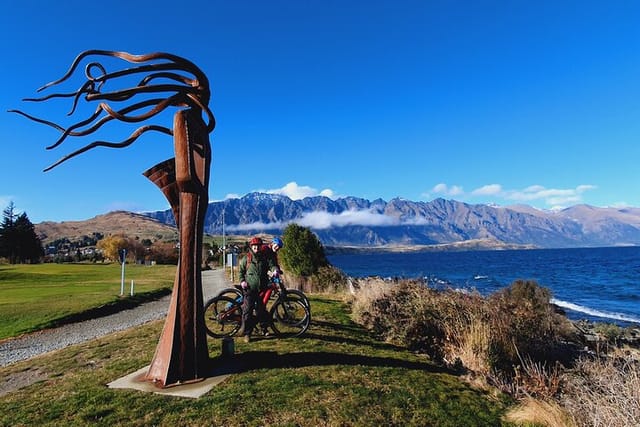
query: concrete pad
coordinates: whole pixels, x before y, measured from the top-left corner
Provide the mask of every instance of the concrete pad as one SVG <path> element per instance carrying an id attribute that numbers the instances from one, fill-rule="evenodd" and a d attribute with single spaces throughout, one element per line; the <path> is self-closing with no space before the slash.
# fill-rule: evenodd
<path id="1" fill-rule="evenodd" d="M 143 380 L 150 366 L 144 367 L 134 372 L 107 384 L 108 388 L 119 389 L 132 389 L 157 394 L 191 398 L 199 398 L 208 392 L 215 386 L 221 383 L 230 376 L 233 372 L 237 372 L 237 366 L 230 360 L 224 360 L 212 373 L 210 377 L 198 381 L 162 388 L 157 387 L 151 382 Z"/>

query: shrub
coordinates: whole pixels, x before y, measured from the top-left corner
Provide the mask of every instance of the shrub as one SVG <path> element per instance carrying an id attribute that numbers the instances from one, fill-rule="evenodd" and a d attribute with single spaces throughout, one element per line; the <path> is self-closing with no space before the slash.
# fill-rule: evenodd
<path id="1" fill-rule="evenodd" d="M 391 284 L 378 278 L 371 278 L 364 280 L 348 279 L 349 291 L 353 297 L 352 304 L 352 315 L 355 320 L 369 329 L 373 329 L 372 323 L 377 316 L 372 310 L 374 302 L 386 298 L 387 293 L 392 291 Z"/>
<path id="2" fill-rule="evenodd" d="M 368 301 L 366 309 L 362 302 L 354 303 L 357 319 L 384 339 L 403 345 L 415 351 L 425 352 L 433 359 L 458 368 L 463 367 L 490 380 L 504 390 L 513 392 L 531 385 L 535 395 L 554 395 L 559 387 L 556 368 L 546 368 L 546 358 L 561 341 L 560 322 L 550 303 L 550 292 L 531 281 L 516 281 L 509 287 L 487 298 L 475 293 L 465 293 L 452 290 L 441 291 L 428 288 L 421 281 L 403 281 Z M 362 285 L 354 298 L 357 302 L 362 291 Z"/>
<path id="3" fill-rule="evenodd" d="M 497 292 L 489 297 L 487 301 L 489 312 L 494 313 L 491 319 L 494 341 L 491 349 L 496 368 L 506 370 L 519 364 L 520 360 L 519 354 L 525 355 L 534 361 L 544 360 L 546 356 L 553 352 L 554 347 L 559 343 L 561 337 L 559 325 L 561 321 L 550 303 L 551 295 L 549 290 L 538 285 L 535 281 L 527 280 L 517 280 L 509 287 Z"/>
<path id="4" fill-rule="evenodd" d="M 464 331 L 475 317 L 483 317 L 481 299 L 478 294 L 467 294 L 451 291 L 438 291 L 425 287 L 422 282 L 405 280 L 388 288 L 386 292 L 369 301 L 367 309 L 363 308 L 363 301 L 355 305 L 360 307 L 359 321 L 371 329 L 385 340 L 399 343 L 413 350 L 425 352 L 438 361 L 452 361 L 459 358 L 455 351 L 463 342 Z M 356 302 L 360 299 L 362 289 L 356 293 Z"/>
<path id="5" fill-rule="evenodd" d="M 347 286 L 347 278 L 341 270 L 330 265 L 326 265 L 318 268 L 317 272 L 310 277 L 310 292 L 341 292 L 345 290 Z"/>
<path id="6" fill-rule="evenodd" d="M 630 353 L 617 352 L 609 356 L 600 358 L 584 357 L 580 359 L 575 369 L 567 374 L 565 379 L 567 383 L 562 401 L 563 405 L 573 417 L 578 426 L 631 426 L 640 424 L 640 361 Z"/>

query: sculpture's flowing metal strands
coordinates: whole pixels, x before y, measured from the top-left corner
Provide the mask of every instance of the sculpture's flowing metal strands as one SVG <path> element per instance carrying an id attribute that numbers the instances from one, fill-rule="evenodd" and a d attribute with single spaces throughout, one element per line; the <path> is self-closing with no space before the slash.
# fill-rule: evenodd
<path id="1" fill-rule="evenodd" d="M 15 112 L 37 122 L 42 123 L 63 132 L 63 135 L 53 144 L 45 148 L 50 149 L 57 147 L 67 136 L 85 136 L 98 130 L 101 126 L 110 121 L 117 119 L 128 122 L 140 122 L 156 114 L 158 109 L 164 109 L 170 105 L 170 99 L 150 99 L 122 109 L 116 112 L 112 111 L 107 105 L 101 103 L 92 116 L 85 120 L 75 124 L 66 129 L 59 125 L 53 122 L 32 116 L 19 110 L 9 110 L 9 112 Z M 125 115 L 128 113 L 151 105 L 157 105 L 154 109 L 145 114 L 132 117 Z M 92 126 L 82 131 L 73 131 L 94 121 L 104 110 L 110 114 L 101 119 Z M 156 128 L 163 128 L 162 132 L 172 135 L 173 133 L 171 129 L 159 126 Z"/>
<path id="2" fill-rule="evenodd" d="M 151 125 L 146 125 L 137 129 L 124 141 L 117 143 L 105 141 L 95 141 L 65 156 L 50 166 L 44 169 L 45 172 L 50 170 L 64 162 L 95 147 L 122 148 L 129 146 L 144 133 L 150 131 L 156 131 L 171 135 L 172 135 L 172 131 L 169 129 L 161 126 Z"/>
<path id="3" fill-rule="evenodd" d="M 131 123 L 141 122 L 151 118 L 170 107 L 187 106 L 203 112 L 207 118 L 206 129 L 210 133 L 215 126 L 215 119 L 208 106 L 210 95 L 208 80 L 204 73 L 192 62 L 178 56 L 166 53 L 155 53 L 143 55 L 134 55 L 124 52 L 97 50 L 87 50 L 76 57 L 69 69 L 62 77 L 39 88 L 39 92 L 68 80 L 74 73 L 82 61 L 91 56 L 100 56 L 113 57 L 141 65 L 109 73 L 101 63 L 94 61 L 87 64 L 85 68 L 85 75 L 87 79 L 77 91 L 70 93 L 57 93 L 37 98 L 26 98 L 25 101 L 40 102 L 55 98 L 73 98 L 72 107 L 68 115 L 72 115 L 76 110 L 80 97 L 84 96 L 87 101 L 101 101 L 95 111 L 87 118 L 67 127 L 31 115 L 18 110 L 10 110 L 37 122 L 45 124 L 63 132 L 59 139 L 46 149 L 52 149 L 58 146 L 69 137 L 85 136 L 94 132 L 110 121 L 115 120 Z M 172 135 L 172 130 L 162 126 L 152 125 L 138 128 L 125 141 L 119 142 L 97 141 L 71 153 L 45 169 L 47 171 L 78 154 L 99 146 L 118 148 L 129 145 L 144 133 L 152 130 Z M 142 73 L 149 73 L 138 82 L 137 86 L 111 91 L 100 91 L 106 83 L 111 80 Z M 129 100 L 138 95 L 147 95 L 157 93 L 172 94 L 164 98 L 156 98 L 145 100 L 121 109 L 114 109 L 106 102 L 121 102 Z M 130 114 L 152 106 L 149 111 L 136 115 Z M 177 82 L 175 85 L 167 82 L 150 83 L 160 80 Z M 189 77 L 179 73 L 189 73 Z M 155 61 L 170 61 L 149 63 Z"/>
<path id="4" fill-rule="evenodd" d="M 94 132 L 106 123 L 113 120 L 118 120 L 133 123 L 143 121 L 155 115 L 166 108 L 171 105 L 172 98 L 164 99 L 151 99 L 129 106 L 118 111 L 113 111 L 106 103 L 100 103 L 94 114 L 85 120 L 75 124 L 64 130 L 63 134 L 55 143 L 45 148 L 49 149 L 54 148 L 62 143 L 67 136 L 85 136 Z M 155 107 L 147 113 L 136 116 L 129 116 L 126 114 L 151 105 L 155 105 Z M 106 112 L 108 115 L 102 118 L 92 126 L 82 131 L 73 132 L 74 130 L 89 124 L 95 120 L 102 112 Z M 161 127 L 170 135 L 173 134 L 171 130 L 165 127 Z"/>
<path id="5" fill-rule="evenodd" d="M 115 57 L 125 60 L 132 63 L 142 63 L 160 59 L 169 60 L 174 65 L 174 69 L 178 69 L 189 72 L 195 76 L 197 84 L 193 86 L 199 86 L 208 90 L 209 84 L 207 77 L 194 63 L 184 58 L 172 54 L 159 52 L 155 53 L 140 55 L 135 55 L 124 52 L 101 50 L 87 50 L 79 54 L 74 60 L 68 71 L 59 79 L 45 85 L 38 89 L 39 92 L 51 86 L 59 84 L 69 78 L 83 59 L 91 55 Z M 130 70 L 125 70 L 120 73 L 126 73 Z M 157 70 L 160 67 L 152 67 Z"/>
<path id="6" fill-rule="evenodd" d="M 154 64 L 112 73 L 107 73 L 105 68 L 101 64 L 93 62 L 87 65 L 85 74 L 89 80 L 82 85 L 77 91 L 70 93 L 56 93 L 37 98 L 24 98 L 23 101 L 36 102 L 40 102 L 55 98 L 75 97 L 71 110 L 67 115 L 72 115 L 76 109 L 79 99 L 83 94 L 87 94 L 87 100 L 91 100 L 90 95 L 100 92 L 100 89 L 106 80 L 134 73 L 141 73 L 161 69 L 165 69 L 170 70 L 174 68 L 174 64 Z M 174 80 L 190 86 L 193 80 L 188 77 L 179 75 L 174 73 L 161 72 L 150 75 L 141 80 L 138 86 L 143 86 L 153 79 L 162 77 Z M 94 77 L 90 71 L 92 67 L 98 67 L 104 73 L 98 77 Z M 181 87 L 181 89 L 188 89 L 188 87 Z M 43 90 L 41 87 L 38 91 Z M 96 82 L 98 84 L 96 89 Z"/>
<path id="7" fill-rule="evenodd" d="M 93 88 L 95 86 L 95 82 L 91 81 L 86 81 L 77 91 L 68 93 L 56 93 L 47 95 L 42 97 L 34 98 L 23 98 L 22 101 L 35 102 L 40 102 L 55 98 L 68 98 L 73 97 L 77 99 L 84 93 L 90 93 L 89 88 Z"/>
<path id="8" fill-rule="evenodd" d="M 137 86 L 116 91 L 108 92 L 96 92 L 87 94 L 85 98 L 89 101 L 99 100 L 122 101 L 128 100 L 138 94 L 145 93 L 153 93 L 176 92 L 176 95 L 181 95 L 183 99 L 191 92 L 187 90 L 184 90 L 184 86 L 165 84 L 155 85 Z M 181 100 L 181 98 L 175 98 Z"/>
<path id="9" fill-rule="evenodd" d="M 139 86 L 144 86 L 150 81 L 157 78 L 164 78 L 171 79 L 188 85 L 191 80 L 187 77 L 175 73 L 161 72 L 159 73 L 155 73 L 145 77 L 140 81 Z"/>
<path id="10" fill-rule="evenodd" d="M 40 102 L 56 98 L 63 98 L 74 97 L 72 107 L 67 114 L 68 116 L 72 115 L 75 111 L 78 103 L 81 96 L 86 93 L 90 93 L 94 91 L 95 83 L 92 81 L 88 81 L 83 84 L 82 87 L 75 92 L 69 93 L 57 93 L 48 95 L 44 97 L 38 98 L 24 98 L 23 101 L 36 102 Z"/>
<path id="11" fill-rule="evenodd" d="M 74 97 L 71 110 L 66 114 L 70 116 L 75 112 L 80 98 L 84 93 L 89 94 L 99 92 L 105 81 L 98 78 L 93 77 L 91 70 L 94 68 L 98 68 L 102 72 L 102 76 L 107 75 L 106 69 L 100 63 L 92 62 L 87 65 L 85 69 L 85 74 L 89 80 L 82 85 L 76 92 L 57 94 L 51 94 L 47 96 L 39 98 L 25 98 L 22 100 L 27 101 L 38 102 L 45 101 L 49 99 L 65 97 Z M 97 87 L 95 86 L 97 81 Z"/>
<path id="12" fill-rule="evenodd" d="M 26 113 L 20 110 L 12 109 L 11 109 L 7 112 L 15 113 L 19 114 L 33 121 L 47 125 L 56 129 L 64 133 L 65 129 L 65 128 L 53 122 L 33 116 Z"/>

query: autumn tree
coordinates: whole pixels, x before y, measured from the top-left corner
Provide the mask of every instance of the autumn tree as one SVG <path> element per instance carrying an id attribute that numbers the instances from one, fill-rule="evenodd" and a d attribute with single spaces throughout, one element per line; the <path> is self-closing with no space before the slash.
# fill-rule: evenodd
<path id="1" fill-rule="evenodd" d="M 3 210 L 3 219 L 0 225 L 0 257 L 4 257 L 8 259 L 11 264 L 20 263 L 37 263 L 44 254 L 41 242 L 35 231 L 34 225 L 31 222 L 25 212 L 20 214 L 16 213 L 14 204 L 11 202 L 8 207 Z"/>
<path id="2" fill-rule="evenodd" d="M 123 235 L 110 235 L 98 241 L 96 247 L 102 251 L 105 258 L 114 261 L 119 261 L 120 257 L 120 250 L 129 248 L 129 240 Z"/>

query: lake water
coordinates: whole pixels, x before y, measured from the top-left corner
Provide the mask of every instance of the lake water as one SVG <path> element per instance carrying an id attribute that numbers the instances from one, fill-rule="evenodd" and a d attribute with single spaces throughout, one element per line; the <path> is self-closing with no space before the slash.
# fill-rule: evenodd
<path id="1" fill-rule="evenodd" d="M 485 296 L 507 286 L 517 279 L 532 279 L 552 291 L 554 303 L 564 308 L 569 318 L 575 320 L 583 319 L 617 323 L 623 325 L 640 325 L 640 247 L 617 247 L 612 248 L 551 249 L 496 251 L 385 253 L 328 254 L 329 261 L 348 275 L 354 277 L 378 276 L 382 277 L 423 278 L 432 286 L 446 286 L 458 289 L 475 289 Z"/>

